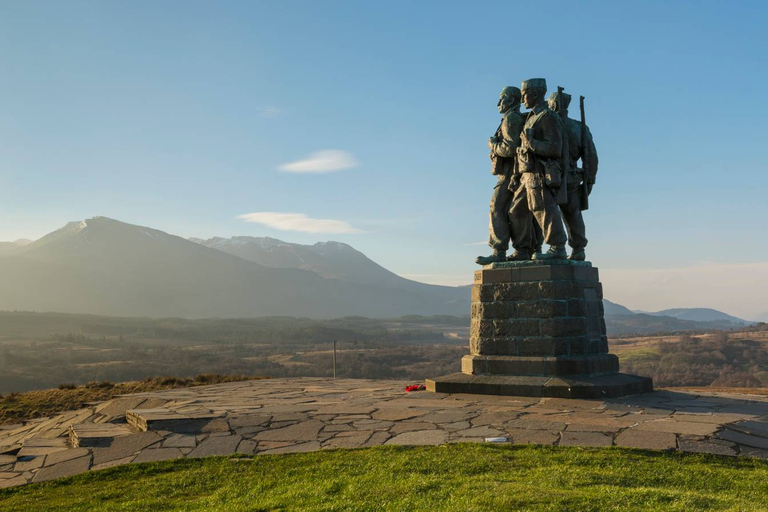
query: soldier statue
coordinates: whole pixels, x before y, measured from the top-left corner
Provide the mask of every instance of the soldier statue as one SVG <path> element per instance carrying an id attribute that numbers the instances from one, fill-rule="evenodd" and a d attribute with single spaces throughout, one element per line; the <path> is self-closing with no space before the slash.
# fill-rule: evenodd
<path id="1" fill-rule="evenodd" d="M 562 214 L 568 234 L 568 242 L 572 249 L 570 260 L 584 261 L 587 241 L 582 211 L 586 206 L 582 190 L 586 187 L 586 196 L 590 194 L 595 181 L 598 164 L 598 158 L 592 136 L 588 126 L 584 123 L 584 132 L 582 136 L 582 123 L 568 117 L 568 110 L 571 100 L 571 95 L 564 93 L 555 92 L 550 95 L 548 102 L 550 110 L 563 113 L 564 125 L 564 132 L 567 136 L 569 154 L 567 176 L 567 202 L 560 205 Z M 582 164 L 581 169 L 576 165 L 580 159 Z M 588 152 L 585 155 L 584 144 Z"/>
<path id="2" fill-rule="evenodd" d="M 526 239 L 522 239 L 512 230 L 510 215 L 510 207 L 513 192 L 510 188 L 524 120 L 520 112 L 521 92 L 519 88 L 509 86 L 502 89 L 498 103 L 498 109 L 502 116 L 502 121 L 494 136 L 488 142 L 492 164 L 492 173 L 498 177 L 490 203 L 490 237 L 489 244 L 494 252 L 489 256 L 479 256 L 475 262 L 481 265 L 506 261 L 506 253 L 510 240 L 518 252 L 522 246 L 527 250 L 531 243 Z M 525 231 L 522 235 L 530 237 L 530 231 Z"/>
<path id="3" fill-rule="evenodd" d="M 567 259 L 565 247 L 567 239 L 557 198 L 564 180 L 561 159 L 563 155 L 563 126 L 559 115 L 548 108 L 546 97 L 547 88 L 545 78 L 535 78 L 522 82 L 522 98 L 526 108 L 532 109 L 527 115 L 520 137 L 520 145 L 517 150 L 518 162 L 517 173 L 513 178 L 514 194 L 510 211 L 513 235 L 528 243 L 528 247 L 517 248 L 520 253 L 516 259 L 530 259 L 533 251 L 532 216 L 543 232 L 544 241 L 551 247 L 546 253 L 536 252 L 531 258 L 536 259 Z M 521 185 L 514 188 L 518 179 Z"/>

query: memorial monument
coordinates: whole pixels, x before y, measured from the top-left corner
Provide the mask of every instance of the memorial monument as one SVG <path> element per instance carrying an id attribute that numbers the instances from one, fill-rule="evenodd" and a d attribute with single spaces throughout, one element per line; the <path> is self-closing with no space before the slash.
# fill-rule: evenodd
<path id="1" fill-rule="evenodd" d="M 652 379 L 619 373 L 618 357 L 609 353 L 604 318 L 602 286 L 596 268 L 586 260 L 587 237 L 582 212 L 587 209 L 597 171 L 598 158 L 592 136 L 585 122 L 584 97 L 580 99 L 581 121 L 567 118 L 571 97 L 560 88 L 547 99 L 546 79 L 534 78 L 523 82 L 521 89 L 505 87 L 498 103 L 503 118 L 500 127 L 489 141 L 493 174 L 498 176 L 490 207 L 491 256 L 479 256 L 476 261 L 484 268 L 475 272 L 471 311 L 470 354 L 462 358 L 462 372 L 426 380 L 427 390 L 435 392 L 578 398 L 608 398 L 653 391 Z M 510 243 L 516 251 L 509 257 L 505 254 Z M 520 99 L 530 111 L 520 114 Z M 550 246 L 547 252 L 541 252 L 542 240 Z M 566 242 L 572 247 L 571 255 L 566 252 Z"/>

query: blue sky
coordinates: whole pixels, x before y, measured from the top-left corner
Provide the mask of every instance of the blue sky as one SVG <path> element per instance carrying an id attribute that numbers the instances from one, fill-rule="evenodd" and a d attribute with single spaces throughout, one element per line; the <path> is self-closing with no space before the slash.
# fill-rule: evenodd
<path id="1" fill-rule="evenodd" d="M 589 259 L 602 270 L 607 297 L 641 310 L 680 306 L 708 306 L 747 316 L 768 310 L 768 173 L 766 167 L 768 8 L 764 2 L 519 2 L 376 2 L 41 1 L 0 2 L 0 240 L 36 238 L 70 221 L 101 215 L 186 236 L 270 236 L 301 244 L 331 239 L 349 243 L 389 269 L 423 281 L 453 284 L 470 282 L 476 256 L 490 251 L 479 243 L 487 240 L 487 207 L 493 183 L 485 143 L 498 124 L 497 99 L 501 87 L 535 76 L 587 97 L 587 117 L 601 158 L 598 180 L 587 215 Z M 320 165 L 346 167 L 334 172 L 305 172 L 320 151 Z M 669 285 L 684 273 L 690 284 Z M 299 220 L 264 213 L 305 215 Z M 285 231 L 299 225 L 315 232 Z M 735 289 L 739 278 L 750 286 Z"/>

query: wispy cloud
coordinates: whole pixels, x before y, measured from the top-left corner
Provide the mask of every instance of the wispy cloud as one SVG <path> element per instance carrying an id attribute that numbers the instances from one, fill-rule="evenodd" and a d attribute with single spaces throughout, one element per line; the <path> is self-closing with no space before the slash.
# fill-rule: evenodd
<path id="1" fill-rule="evenodd" d="M 480 242 L 468 243 L 462 244 L 462 246 L 481 246 L 488 245 L 488 241 L 484 241 Z"/>
<path id="2" fill-rule="evenodd" d="M 279 169 L 286 172 L 297 173 L 328 173 L 352 168 L 357 166 L 358 162 L 352 154 L 346 151 L 340 150 L 321 150 L 311 154 L 306 158 L 301 160 L 280 165 Z"/>
<path id="3" fill-rule="evenodd" d="M 355 228 L 345 221 L 326 219 L 314 219 L 309 217 L 305 214 L 299 213 L 259 212 L 244 214 L 237 217 L 247 222 L 261 224 L 276 229 L 286 231 L 295 231 L 309 233 L 346 234 L 354 234 L 365 233 L 365 231 Z"/>
<path id="4" fill-rule="evenodd" d="M 283 112 L 278 107 L 272 106 L 267 106 L 259 108 L 260 117 L 265 118 L 274 118 L 279 116 Z"/>

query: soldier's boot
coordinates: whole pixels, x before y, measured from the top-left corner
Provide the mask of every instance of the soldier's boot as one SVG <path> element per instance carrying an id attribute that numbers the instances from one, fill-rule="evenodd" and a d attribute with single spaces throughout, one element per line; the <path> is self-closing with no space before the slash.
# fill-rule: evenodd
<path id="1" fill-rule="evenodd" d="M 523 261 L 530 260 L 532 255 L 530 251 L 522 250 L 516 250 L 513 254 L 507 257 L 507 261 Z"/>
<path id="2" fill-rule="evenodd" d="M 502 262 L 506 261 L 506 251 L 494 251 L 492 255 L 488 256 L 478 256 L 476 259 L 476 263 L 480 265 L 487 265 L 493 263 Z"/>
<path id="3" fill-rule="evenodd" d="M 532 259 L 537 260 L 564 260 L 568 258 L 567 252 L 564 246 L 558 246 L 552 245 L 546 253 L 537 252 Z"/>
<path id="4" fill-rule="evenodd" d="M 571 254 L 569 258 L 570 260 L 575 261 L 585 261 L 586 257 L 585 255 L 585 251 L 584 247 L 579 249 L 574 249 Z"/>

